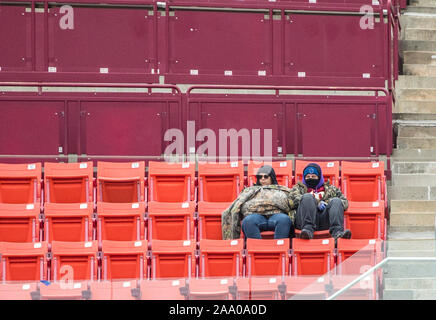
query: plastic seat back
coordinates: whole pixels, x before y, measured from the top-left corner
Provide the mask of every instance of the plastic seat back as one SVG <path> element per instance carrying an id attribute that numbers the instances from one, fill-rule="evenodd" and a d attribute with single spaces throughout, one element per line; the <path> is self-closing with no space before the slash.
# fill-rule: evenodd
<path id="1" fill-rule="evenodd" d="M 358 275 L 363 273 L 377 264 L 379 256 L 381 255 L 382 241 L 374 239 L 345 239 L 339 238 L 337 244 L 337 251 L 338 255 L 337 264 L 338 274 L 351 274 Z"/>
<path id="2" fill-rule="evenodd" d="M 42 168 L 41 163 L 27 164 L 8 164 L 0 163 L 0 203 L 19 204 L 35 203 L 40 202 L 41 194 L 41 184 Z"/>
<path id="3" fill-rule="evenodd" d="M 246 276 L 260 276 L 287 275 L 289 272 L 289 254 L 290 242 L 289 238 L 283 239 L 254 239 L 248 238 L 246 244 L 247 253 L 246 254 L 246 269 L 247 267 Z"/>
<path id="4" fill-rule="evenodd" d="M 303 180 L 303 173 L 304 169 L 308 164 L 313 163 L 317 163 L 321 168 L 325 181 L 329 180 L 332 185 L 339 187 L 340 185 L 340 161 L 312 161 L 296 160 L 295 165 L 295 183 L 299 182 Z"/>
<path id="5" fill-rule="evenodd" d="M 196 199 L 195 190 L 195 163 L 186 162 L 184 163 L 175 163 L 150 161 L 148 168 L 148 183 L 149 201 L 170 202 L 180 202 L 193 201 Z"/>
<path id="6" fill-rule="evenodd" d="M 47 256 L 48 248 L 46 242 L 28 243 L 0 242 L 1 264 L 0 272 L 2 281 L 34 281 L 47 280 Z"/>
<path id="7" fill-rule="evenodd" d="M 154 201 L 148 203 L 148 239 L 152 241 L 156 239 L 163 240 L 187 240 L 196 238 L 196 234 L 194 218 L 195 208 L 196 207 L 195 202 L 175 203 L 163 203 Z"/>
<path id="8" fill-rule="evenodd" d="M 189 286 L 187 292 L 187 296 L 188 300 L 227 300 L 231 299 L 229 287 L 233 285 L 233 278 L 210 278 L 206 279 L 191 279 L 189 282 Z"/>
<path id="9" fill-rule="evenodd" d="M 309 239 L 311 240 L 292 238 L 292 262 L 293 268 L 292 273 L 297 276 L 304 275 L 324 275 L 334 268 L 334 248 L 335 244 L 333 238 L 325 239 Z"/>
<path id="10" fill-rule="evenodd" d="M 264 165 L 269 165 L 273 168 L 276 175 L 277 180 L 278 184 L 288 187 L 292 187 L 293 183 L 293 165 L 292 160 L 283 161 L 267 162 L 261 162 L 249 160 L 247 171 L 248 182 L 248 186 L 253 186 L 256 182 L 256 175 L 259 169 Z"/>
<path id="11" fill-rule="evenodd" d="M 116 241 L 102 240 L 102 280 L 123 279 L 125 280 L 130 279 L 139 279 L 141 280 L 146 278 L 148 274 L 148 267 L 147 252 L 148 244 L 146 240 L 142 241 Z"/>
<path id="12" fill-rule="evenodd" d="M 374 162 L 358 162 L 342 161 L 341 166 L 341 171 L 342 191 L 349 201 L 364 202 L 385 201 L 385 188 L 386 180 L 384 172 L 384 162 L 380 161 Z"/>
<path id="13" fill-rule="evenodd" d="M 48 285 L 40 284 L 39 291 L 39 299 L 42 300 L 84 300 L 85 296 L 84 292 L 88 290 L 88 281 L 76 281 L 70 280 L 72 281 L 52 282 Z"/>
<path id="14" fill-rule="evenodd" d="M 132 203 L 145 201 L 145 161 L 133 162 L 122 162 L 118 163 L 114 162 L 103 162 L 99 161 L 97 164 L 97 201 L 102 202 L 127 203 Z"/>
<path id="15" fill-rule="evenodd" d="M 244 169 L 242 160 L 237 162 L 215 163 L 205 163 L 199 162 L 198 167 L 198 185 L 199 201 L 216 202 L 230 202 L 234 201 L 242 190 L 244 185 Z"/>
<path id="16" fill-rule="evenodd" d="M 348 209 L 344 213 L 344 225 L 346 228 L 351 230 L 353 239 L 372 239 L 376 238 L 381 239 L 385 239 L 385 223 L 384 218 L 385 206 L 384 201 L 366 202 L 351 202 L 350 200 Z"/>
<path id="17" fill-rule="evenodd" d="M 204 277 L 223 277 L 230 276 L 237 277 L 243 275 L 243 254 L 244 242 L 242 239 L 230 240 L 208 240 L 204 239 L 200 240 L 199 261 L 199 276 Z"/>
<path id="18" fill-rule="evenodd" d="M 140 285 L 141 299 L 144 300 L 184 300 L 186 296 L 182 295 L 180 288 L 185 288 L 186 280 L 182 278 L 180 279 L 170 279 L 172 280 L 164 279 L 158 279 L 146 280 L 140 281 L 139 287 Z"/>
<path id="19" fill-rule="evenodd" d="M 46 203 L 44 211 L 45 221 L 44 240 L 49 242 L 56 241 L 73 241 L 82 242 L 95 240 L 93 221 L 93 203 Z"/>
<path id="20" fill-rule="evenodd" d="M 33 300 L 37 291 L 37 282 L 14 282 L 10 283 L 0 283 L 0 300 Z"/>
<path id="21" fill-rule="evenodd" d="M 62 280 L 66 281 L 69 279 L 74 279 L 74 281 L 81 280 L 97 280 L 98 268 L 97 256 L 98 249 L 98 245 L 97 241 L 81 242 L 69 242 L 53 241 L 51 252 L 52 256 L 51 261 L 51 280 L 57 281 Z"/>
<path id="22" fill-rule="evenodd" d="M 31 204 L 6 204 L 0 203 L 0 242 L 36 242 L 40 241 L 40 207 L 39 203 Z"/>
<path id="23" fill-rule="evenodd" d="M 44 163 L 44 183 L 45 197 L 44 201 L 47 203 L 82 203 L 93 202 L 93 167 L 92 162 L 70 163 Z"/>
<path id="24" fill-rule="evenodd" d="M 139 295 L 138 284 L 138 280 L 113 280 L 111 281 L 112 287 L 111 285 L 112 291 L 112 300 L 137 300 L 141 297 Z"/>
<path id="25" fill-rule="evenodd" d="M 97 233 L 99 241 L 105 240 L 122 241 L 134 241 L 143 240 L 145 236 L 145 202 L 135 203 L 113 203 L 99 202 L 97 205 Z"/>
<path id="26" fill-rule="evenodd" d="M 323 300 L 328 297 L 328 293 L 326 289 L 328 285 L 328 281 L 324 277 L 312 276 L 294 276 L 290 277 L 286 277 L 284 281 L 286 287 L 286 291 L 285 300 Z"/>
<path id="27" fill-rule="evenodd" d="M 201 239 L 222 240 L 222 226 L 221 222 L 222 212 L 228 208 L 231 204 L 231 202 L 210 202 L 198 201 L 198 234 L 200 241 Z"/>
<path id="28" fill-rule="evenodd" d="M 151 246 L 151 278 L 155 279 L 159 278 L 163 279 L 168 278 L 188 278 L 196 276 L 196 264 L 195 253 L 196 245 L 195 241 L 185 240 L 177 241 L 179 240 L 153 240 Z"/>

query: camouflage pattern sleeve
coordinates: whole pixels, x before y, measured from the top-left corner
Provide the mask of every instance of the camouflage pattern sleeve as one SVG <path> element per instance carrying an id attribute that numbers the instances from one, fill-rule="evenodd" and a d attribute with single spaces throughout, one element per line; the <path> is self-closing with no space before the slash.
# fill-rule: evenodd
<path id="1" fill-rule="evenodd" d="M 340 189 L 333 185 L 329 185 L 331 186 L 328 186 L 328 198 L 326 202 L 328 203 L 330 199 L 336 197 L 340 199 L 343 205 L 345 212 L 348 208 L 349 204 L 347 198 L 343 194 Z"/>
<path id="2" fill-rule="evenodd" d="M 298 207 L 300 202 L 303 195 L 306 191 L 307 190 L 305 186 L 301 183 L 300 182 L 298 183 L 292 187 L 289 193 L 288 199 L 290 208 L 296 210 Z"/>

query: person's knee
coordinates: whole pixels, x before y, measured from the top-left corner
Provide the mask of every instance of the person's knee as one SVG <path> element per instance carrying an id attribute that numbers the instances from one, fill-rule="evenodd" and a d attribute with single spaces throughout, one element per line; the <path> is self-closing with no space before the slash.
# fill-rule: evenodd
<path id="1" fill-rule="evenodd" d="M 342 202 L 339 198 L 335 197 L 330 200 L 330 207 L 335 207 L 341 209 L 339 208 L 343 208 L 342 206 Z"/>
<path id="2" fill-rule="evenodd" d="M 307 193 L 303 195 L 300 201 L 300 204 L 310 202 L 314 202 L 314 196 L 312 194 L 308 193 Z"/>
<path id="3" fill-rule="evenodd" d="M 244 228 L 252 226 L 257 226 L 258 224 L 258 220 L 256 216 L 254 215 L 247 215 L 242 221 L 242 227 Z"/>

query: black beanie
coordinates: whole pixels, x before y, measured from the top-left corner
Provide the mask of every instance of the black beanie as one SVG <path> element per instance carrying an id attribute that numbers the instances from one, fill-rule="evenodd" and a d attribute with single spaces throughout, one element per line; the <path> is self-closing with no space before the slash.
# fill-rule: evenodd
<path id="1" fill-rule="evenodd" d="M 266 174 L 270 176 L 271 178 L 271 184 L 276 185 L 278 184 L 276 176 L 274 169 L 270 166 L 269 165 L 265 165 L 260 168 L 259 169 L 256 175 L 256 181 L 255 185 L 261 185 L 259 180 L 258 175 L 262 174 Z"/>

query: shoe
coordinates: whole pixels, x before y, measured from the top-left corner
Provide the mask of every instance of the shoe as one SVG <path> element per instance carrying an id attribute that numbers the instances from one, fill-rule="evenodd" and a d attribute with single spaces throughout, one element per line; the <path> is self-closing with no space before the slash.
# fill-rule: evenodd
<path id="1" fill-rule="evenodd" d="M 346 230 L 338 232 L 333 236 L 335 239 L 342 238 L 346 239 L 350 239 L 351 237 L 351 231 L 348 229 L 346 229 Z"/>
<path id="2" fill-rule="evenodd" d="M 312 239 L 313 237 L 313 233 L 310 231 L 306 229 L 301 230 L 300 239 Z"/>

